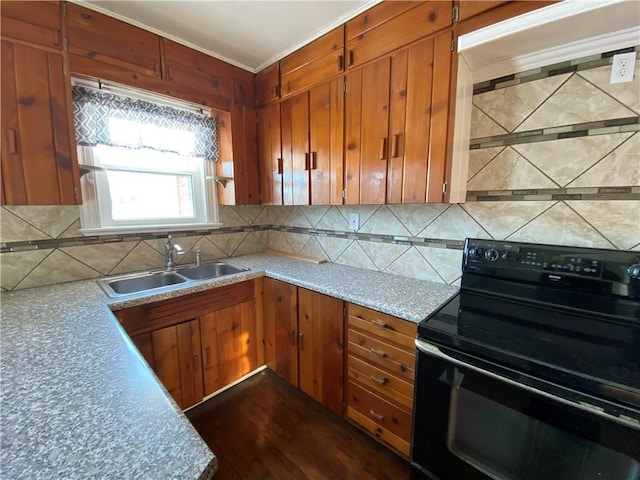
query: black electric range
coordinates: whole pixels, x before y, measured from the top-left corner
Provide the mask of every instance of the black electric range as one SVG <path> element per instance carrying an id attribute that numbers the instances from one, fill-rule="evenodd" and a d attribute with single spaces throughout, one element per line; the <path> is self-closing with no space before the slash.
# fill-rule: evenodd
<path id="1" fill-rule="evenodd" d="M 607 478 L 606 473 L 612 478 L 640 478 L 640 279 L 640 252 L 466 239 L 460 292 L 418 325 L 413 464 L 438 478 L 480 478 L 511 479 L 540 478 L 545 475 L 557 478 Z M 456 438 L 484 423 L 487 416 L 458 410 L 461 404 L 495 415 L 496 433 L 486 426 L 473 436 L 501 444 L 494 436 L 511 439 L 501 449 L 512 451 L 509 455 L 485 453 L 475 440 Z M 572 473 L 565 477 L 558 467 L 542 467 L 545 458 L 552 458 L 559 447 L 548 439 L 562 438 L 562 445 L 574 443 L 575 457 L 558 455 L 556 464 L 570 463 Z M 512 452 L 524 444 L 523 438 L 545 456 Z"/>

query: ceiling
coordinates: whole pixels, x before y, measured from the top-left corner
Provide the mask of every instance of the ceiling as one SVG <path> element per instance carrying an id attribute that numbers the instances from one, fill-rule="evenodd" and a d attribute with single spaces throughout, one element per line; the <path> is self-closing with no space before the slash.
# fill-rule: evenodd
<path id="1" fill-rule="evenodd" d="M 256 72 L 276 61 L 374 5 L 381 0 L 270 1 L 218 0 L 185 1 L 163 0 L 130 1 L 108 0 L 76 0 L 77 3 L 144 28 L 245 69 Z"/>

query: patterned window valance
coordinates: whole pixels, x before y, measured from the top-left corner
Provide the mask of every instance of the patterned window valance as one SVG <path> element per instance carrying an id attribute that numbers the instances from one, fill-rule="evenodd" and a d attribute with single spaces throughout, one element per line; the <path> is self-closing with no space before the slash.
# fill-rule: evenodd
<path id="1" fill-rule="evenodd" d="M 89 146 L 104 145 L 132 148 L 145 148 L 189 156 L 202 157 L 214 161 L 218 161 L 218 150 L 215 118 L 150 102 L 78 86 L 73 86 L 73 110 L 77 145 Z"/>

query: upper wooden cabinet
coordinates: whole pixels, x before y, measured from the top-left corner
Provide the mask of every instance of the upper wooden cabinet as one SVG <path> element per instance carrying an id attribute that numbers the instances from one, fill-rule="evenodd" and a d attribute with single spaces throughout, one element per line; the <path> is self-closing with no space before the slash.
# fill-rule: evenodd
<path id="1" fill-rule="evenodd" d="M 144 85 L 144 79 L 160 79 L 162 75 L 160 37 L 150 32 L 76 4 L 66 2 L 66 18 L 70 68 L 74 72 L 128 84 L 133 86 Z"/>
<path id="2" fill-rule="evenodd" d="M 309 92 L 302 93 L 281 103 L 282 113 L 283 203 L 287 205 L 321 205 L 342 204 L 343 168 L 343 124 L 344 106 L 343 79 L 341 77 L 312 88 Z"/>
<path id="3" fill-rule="evenodd" d="M 503 0 L 494 0 L 490 1 L 480 0 L 459 0 L 454 2 L 454 6 L 456 6 L 458 10 L 457 20 L 461 22 L 482 13 L 510 2 Z"/>
<path id="4" fill-rule="evenodd" d="M 71 121 L 70 100 L 66 95 L 69 79 L 63 75 L 63 59 L 62 54 L 2 40 L 1 65 L 2 181 L 2 203 L 9 205 L 71 205 L 80 203 L 79 188 L 79 173 L 69 127 Z"/>
<path id="5" fill-rule="evenodd" d="M 60 2 L 56 1 L 5 1 L 0 3 L 1 20 L 0 29 L 2 35 L 10 38 L 57 49 L 62 49 L 61 34 L 61 25 Z"/>
<path id="6" fill-rule="evenodd" d="M 458 20 L 460 23 L 458 30 L 458 35 L 463 35 L 479 29 L 529 12 L 558 2 L 556 1 L 529 0 L 527 1 L 485 1 L 463 0 L 457 2 L 459 10 Z"/>
<path id="7" fill-rule="evenodd" d="M 400 48 L 450 26 L 452 22 L 452 1 L 401 2 L 385 1 L 360 14 L 346 24 L 347 54 L 347 62 L 349 69 L 361 65 L 371 60 Z"/>
<path id="8" fill-rule="evenodd" d="M 164 62 L 164 79 L 180 88 L 171 88 L 172 96 L 181 98 L 196 103 L 229 111 L 232 97 L 232 68 L 230 64 L 169 40 L 163 38 Z"/>
<path id="9" fill-rule="evenodd" d="M 280 99 L 280 65 L 278 61 L 272 65 L 264 69 L 256 74 L 256 99 L 257 105 L 262 105 Z"/>
<path id="10" fill-rule="evenodd" d="M 281 124 L 280 103 L 273 103 L 259 108 L 258 113 L 258 149 L 260 176 L 261 203 L 267 205 L 283 205 L 283 165 L 281 139 Z"/>
<path id="11" fill-rule="evenodd" d="M 449 80 L 451 68 L 451 31 L 447 30 L 437 35 L 348 74 L 346 102 L 346 154 L 345 159 L 346 181 L 346 204 L 413 203 L 442 202 L 442 191 L 445 171 L 449 106 Z"/>
<path id="12" fill-rule="evenodd" d="M 280 65 L 280 81 L 282 98 L 292 95 L 311 86 L 324 81 L 344 71 L 345 66 L 344 57 L 344 26 L 341 26 L 308 44 L 281 60 Z"/>
<path id="13" fill-rule="evenodd" d="M 256 99 L 256 88 L 255 90 L 256 75 L 250 72 L 232 65 L 233 89 L 233 99 L 234 103 L 255 107 Z"/>

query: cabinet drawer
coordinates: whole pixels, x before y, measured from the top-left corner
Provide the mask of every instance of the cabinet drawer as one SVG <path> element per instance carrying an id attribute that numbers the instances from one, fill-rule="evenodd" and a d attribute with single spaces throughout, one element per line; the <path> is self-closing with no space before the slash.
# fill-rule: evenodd
<path id="1" fill-rule="evenodd" d="M 409 351 L 401 349 L 352 329 L 348 329 L 348 352 L 358 356 L 370 363 L 387 369 L 413 383 L 414 379 L 415 355 L 414 351 Z"/>
<path id="2" fill-rule="evenodd" d="M 404 379 L 391 374 L 379 368 L 369 364 L 349 354 L 348 359 L 348 377 L 357 381 L 367 388 L 384 396 L 393 402 L 408 409 L 412 409 L 413 403 L 413 394 L 414 388 L 413 384 Z"/>
<path id="3" fill-rule="evenodd" d="M 61 48 L 60 36 L 61 24 L 60 7 L 59 2 L 29 1 L 31 2 L 5 1 L 1 4 L 1 23 L 0 28 L 2 36 L 55 48 Z"/>
<path id="4" fill-rule="evenodd" d="M 348 313 L 348 323 L 349 327 L 353 327 L 375 335 L 398 344 L 404 347 L 409 351 L 415 350 L 415 338 L 417 334 L 417 324 L 396 318 L 386 314 L 353 304 L 349 304 Z"/>
<path id="5" fill-rule="evenodd" d="M 411 413 L 387 401 L 374 393 L 369 391 L 354 383 L 349 381 L 347 387 L 347 403 L 348 407 L 357 411 L 385 429 L 407 442 L 410 442 L 411 434 Z"/>
<path id="6" fill-rule="evenodd" d="M 282 73 L 281 82 L 281 88 L 282 98 L 291 95 L 311 86 L 319 83 L 334 76 L 343 71 L 344 67 L 342 50 L 331 52 L 318 59 L 287 74 Z"/>
<path id="7" fill-rule="evenodd" d="M 152 303 L 113 312 L 129 335 L 136 335 L 188 320 L 210 312 L 218 310 L 254 299 L 254 284 L 251 280 L 231 285 L 225 286 L 172 299 Z"/>
<path id="8" fill-rule="evenodd" d="M 372 420 L 367 416 L 363 414 L 351 407 L 347 407 L 347 417 L 381 440 L 390 445 L 406 456 L 409 456 L 410 450 L 410 443 L 402 439 Z"/>

